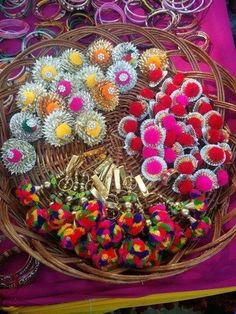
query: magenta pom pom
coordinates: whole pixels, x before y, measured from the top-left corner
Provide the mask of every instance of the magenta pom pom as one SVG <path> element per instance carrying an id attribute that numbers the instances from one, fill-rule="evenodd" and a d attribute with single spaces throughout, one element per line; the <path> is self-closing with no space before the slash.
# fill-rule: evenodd
<path id="1" fill-rule="evenodd" d="M 169 164 L 173 163 L 176 159 L 177 158 L 177 154 L 175 150 L 172 148 L 168 147 L 164 149 L 164 160 Z"/>
<path id="2" fill-rule="evenodd" d="M 175 100 L 177 104 L 184 105 L 182 106 L 187 106 L 189 102 L 189 98 L 185 95 L 183 94 L 179 94 L 181 95 L 176 96 Z"/>
<path id="3" fill-rule="evenodd" d="M 143 149 L 142 154 L 144 159 L 146 159 L 150 157 L 157 156 L 159 155 L 159 152 L 157 148 L 152 147 L 148 147 L 144 146 Z"/>
<path id="4" fill-rule="evenodd" d="M 58 82 L 56 87 L 56 91 L 61 97 L 65 97 L 70 95 L 72 90 L 72 86 L 70 82 L 66 80 L 62 80 Z"/>
<path id="5" fill-rule="evenodd" d="M 82 110 L 82 109 L 84 105 L 84 100 L 82 98 L 78 97 L 73 97 L 69 104 L 69 106 L 70 110 L 76 113 Z"/>
<path id="6" fill-rule="evenodd" d="M 206 175 L 199 175 L 196 180 L 195 184 L 197 189 L 203 192 L 208 192 L 212 190 L 213 188 L 213 181 Z"/>
<path id="7" fill-rule="evenodd" d="M 168 115 L 162 118 L 162 123 L 163 127 L 167 130 L 171 130 L 175 128 L 176 126 L 176 122 L 177 124 L 175 117 L 172 115 Z"/>
<path id="8" fill-rule="evenodd" d="M 217 179 L 219 186 L 223 186 L 228 184 L 229 182 L 229 176 L 227 171 L 222 169 L 221 169 L 217 171 L 216 176 L 217 174 Z"/>

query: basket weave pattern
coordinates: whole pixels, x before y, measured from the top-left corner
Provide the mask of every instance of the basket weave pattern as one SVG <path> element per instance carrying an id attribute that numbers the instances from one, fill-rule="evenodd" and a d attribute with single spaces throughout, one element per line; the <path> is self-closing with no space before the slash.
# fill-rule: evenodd
<path id="1" fill-rule="evenodd" d="M 224 248 L 236 234 L 236 227 L 231 228 L 228 232 L 223 232 L 224 224 L 228 222 L 236 215 L 235 211 L 227 212 L 230 195 L 235 191 L 236 177 L 236 169 L 234 164 L 230 168 L 231 184 L 226 188 L 218 190 L 209 196 L 209 208 L 213 221 L 213 231 L 211 237 L 202 244 L 195 242 L 190 244 L 180 252 L 175 255 L 167 264 L 142 270 L 130 272 L 122 268 L 118 268 L 110 272 L 104 272 L 84 263 L 81 259 L 59 248 L 54 237 L 50 235 L 43 237 L 27 229 L 24 221 L 25 209 L 20 206 L 14 195 L 14 188 L 23 177 L 11 177 L 0 163 L 0 199 L 1 204 L 0 227 L 5 234 L 21 248 L 53 269 L 75 277 L 100 281 L 118 283 L 130 283 L 167 277 L 183 272 L 209 258 Z M 54 49 L 60 53 L 64 50 L 70 48 L 85 49 L 89 41 L 93 40 L 97 37 L 102 37 L 109 40 L 115 44 L 125 41 L 130 41 L 140 48 L 155 47 L 166 50 L 170 63 L 171 70 L 173 74 L 178 70 L 187 69 L 185 76 L 197 79 L 208 84 L 213 85 L 216 91 L 214 101 L 216 108 L 224 116 L 227 110 L 236 111 L 226 99 L 225 94 L 227 89 L 236 94 L 236 80 L 221 67 L 212 61 L 208 55 L 191 43 L 166 32 L 153 29 L 144 29 L 132 25 L 114 24 L 111 26 L 85 27 L 64 34 L 56 39 L 50 40 L 30 47 L 16 57 L 15 61 L 5 68 L 1 74 L 0 83 L 0 108 L 1 112 L 0 122 L 1 129 L 0 140 L 1 144 L 9 138 L 9 121 L 13 113 L 17 111 L 14 101 L 3 103 L 6 98 L 17 93 L 19 87 L 30 75 L 30 69 L 34 61 L 30 54 L 37 51 L 38 56 L 46 55 Z M 109 153 L 118 165 L 122 164 L 135 175 L 140 174 L 140 159 L 132 157 L 127 157 L 122 147 L 124 142 L 117 134 L 117 126 L 121 118 L 127 114 L 130 101 L 135 100 L 140 88 L 146 86 L 145 78 L 139 75 L 139 79 L 135 88 L 121 97 L 121 103 L 117 110 L 106 114 L 108 130 L 104 145 Z M 83 143 L 76 141 L 60 148 L 55 148 L 47 144 L 42 140 L 34 144 L 37 154 L 37 164 L 28 175 L 34 184 L 38 185 L 47 180 L 48 175 L 64 169 L 72 154 L 78 154 L 89 149 Z M 23 66 L 26 68 L 26 74 L 16 83 L 9 85 L 7 79 L 12 71 L 18 69 Z M 160 191 L 163 195 L 174 197 L 169 187 L 163 188 L 160 184 L 156 189 L 156 196 Z M 234 157 L 236 149 L 236 138 L 230 133 L 230 143 Z M 200 63 L 207 65 L 207 72 L 201 70 Z M 30 238 L 31 246 L 24 239 L 21 235 Z M 45 202 L 47 205 L 47 198 L 45 194 Z M 155 197 L 149 203 L 155 201 Z"/>

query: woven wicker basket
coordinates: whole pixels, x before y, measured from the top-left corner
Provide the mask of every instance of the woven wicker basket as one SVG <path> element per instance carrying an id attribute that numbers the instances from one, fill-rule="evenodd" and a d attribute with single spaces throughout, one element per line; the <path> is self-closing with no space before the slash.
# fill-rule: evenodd
<path id="1" fill-rule="evenodd" d="M 229 187 L 217 191 L 211 194 L 209 207 L 213 222 L 213 231 L 211 236 L 202 244 L 195 242 L 190 244 L 184 249 L 173 257 L 167 264 L 142 270 L 130 272 L 123 268 L 118 268 L 109 272 L 104 272 L 84 263 L 81 259 L 59 248 L 54 237 L 50 235 L 43 237 L 29 230 L 24 223 L 25 209 L 21 207 L 14 195 L 14 187 L 23 177 L 10 176 L 0 163 L 0 190 L 1 204 L 0 227 L 5 234 L 22 249 L 51 268 L 58 271 L 78 278 L 117 283 L 126 283 L 139 282 L 167 277 L 183 272 L 209 258 L 223 249 L 236 234 L 236 226 L 224 233 L 224 224 L 232 219 L 236 215 L 236 211 L 227 212 L 230 196 L 235 191 L 236 177 L 236 169 L 234 164 L 230 168 L 231 183 Z M 236 89 L 236 81 L 230 74 L 217 64 L 203 51 L 191 43 L 166 32 L 129 25 L 114 25 L 109 26 L 85 27 L 64 34 L 58 38 L 40 43 L 30 47 L 16 57 L 15 61 L 5 68 L 1 75 L 0 81 L 1 127 L 0 142 L 1 144 L 10 137 L 8 124 L 11 116 L 17 111 L 14 101 L 4 101 L 11 95 L 15 95 L 19 87 L 30 75 L 30 69 L 34 61 L 30 54 L 37 51 L 38 56 L 46 55 L 53 48 L 59 52 L 69 48 L 76 48 L 85 49 L 88 43 L 98 37 L 106 38 L 115 44 L 125 41 L 131 41 L 140 48 L 145 47 L 156 47 L 166 50 L 171 64 L 171 71 L 183 70 L 182 63 L 188 70 L 185 76 L 195 78 L 203 82 L 207 82 L 214 86 L 216 91 L 214 101 L 217 108 L 223 115 L 229 110 L 236 112 L 236 108 L 226 101 L 225 93 L 228 89 L 235 97 Z M 34 184 L 39 184 L 47 179 L 47 175 L 64 168 L 72 154 L 87 150 L 86 146 L 79 142 L 75 142 L 59 149 L 54 148 L 42 141 L 38 141 L 35 145 L 37 153 L 37 164 L 29 175 Z M 114 159 L 119 165 L 123 164 L 135 175 L 140 172 L 139 160 L 126 156 L 122 148 L 122 141 L 117 135 L 117 125 L 120 119 L 127 113 L 129 102 L 134 99 L 141 86 L 146 86 L 144 77 L 139 76 L 138 84 L 130 93 L 121 97 L 121 103 L 119 110 L 106 114 L 108 125 L 108 134 L 105 140 L 105 146 Z M 8 84 L 7 79 L 12 71 L 21 68 L 25 66 L 25 73 L 16 83 Z M 230 143 L 235 157 L 236 143 L 236 138 L 230 133 Z M 164 188 L 160 186 L 156 189 L 167 195 L 171 196 L 170 187 Z M 206 71 L 201 71 L 201 64 L 204 64 Z M 25 241 L 21 235 L 27 237 L 31 242 Z"/>

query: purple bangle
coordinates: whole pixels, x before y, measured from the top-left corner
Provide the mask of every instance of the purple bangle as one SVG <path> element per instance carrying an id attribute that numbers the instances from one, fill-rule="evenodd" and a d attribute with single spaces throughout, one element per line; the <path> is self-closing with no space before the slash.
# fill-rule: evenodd
<path id="1" fill-rule="evenodd" d="M 139 0 L 130 0 L 125 4 L 124 11 L 126 16 L 132 23 L 139 24 L 141 25 L 145 23 L 147 16 L 144 11 L 141 7 Z M 131 11 L 130 6 L 136 6 L 140 11 L 141 9 L 143 14 L 144 13 L 145 15 L 135 13 L 134 11 Z"/>
<path id="2" fill-rule="evenodd" d="M 111 10 L 116 12 L 119 14 L 122 21 L 120 22 L 125 23 L 126 23 L 126 17 L 121 7 L 114 3 L 104 3 L 101 7 L 96 10 L 95 17 L 95 25 L 102 24 L 110 23 L 114 23 L 119 22 L 120 19 L 106 20 L 102 19 L 102 15 L 101 17 L 102 11 L 108 10 Z"/>
<path id="3" fill-rule="evenodd" d="M 5 19 L 0 21 L 0 37 L 4 38 L 5 39 L 10 39 L 23 37 L 26 33 L 27 34 L 30 29 L 30 28 L 29 24 L 22 20 L 16 19 Z M 19 30 L 17 29 L 22 28 Z"/>
<path id="4" fill-rule="evenodd" d="M 163 8 L 164 8 L 176 11 L 183 14 L 199 13 L 200 12 L 207 9 L 212 4 L 212 0 L 206 0 L 206 2 L 205 4 L 205 0 L 201 0 L 200 4 L 199 5 L 198 3 L 196 7 L 196 2 L 197 1 L 193 0 L 189 3 L 186 6 L 185 3 L 189 1 L 187 0 L 181 1 L 177 1 L 175 0 L 170 2 L 170 0 L 163 0 L 163 4 L 162 2 Z"/>

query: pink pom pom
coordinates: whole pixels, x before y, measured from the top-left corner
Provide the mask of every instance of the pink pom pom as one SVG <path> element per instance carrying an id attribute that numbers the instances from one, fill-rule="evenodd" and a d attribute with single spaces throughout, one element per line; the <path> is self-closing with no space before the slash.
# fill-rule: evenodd
<path id="1" fill-rule="evenodd" d="M 162 122 L 163 127 L 164 127 L 168 130 L 170 130 L 176 127 L 176 121 L 175 117 L 171 115 L 166 115 L 168 116 L 163 117 Z"/>
<path id="2" fill-rule="evenodd" d="M 158 144 L 160 140 L 160 136 L 161 138 L 159 131 L 154 128 L 150 127 L 149 129 L 145 130 L 143 136 L 144 140 L 147 144 L 154 145 Z"/>
<path id="3" fill-rule="evenodd" d="M 217 171 L 217 179 L 219 186 L 223 186 L 228 184 L 229 182 L 229 176 L 227 171 L 225 170 L 221 169 Z"/>
<path id="4" fill-rule="evenodd" d="M 16 163 L 20 162 L 23 156 L 22 152 L 20 150 L 16 149 L 12 148 L 14 149 L 10 149 L 7 154 L 7 158 L 6 156 L 7 161 L 12 163 Z"/>
<path id="5" fill-rule="evenodd" d="M 196 180 L 195 185 L 196 183 L 196 188 L 201 191 L 204 192 L 208 192 L 212 190 L 213 188 L 213 181 L 206 175 L 199 175 Z"/>
<path id="6" fill-rule="evenodd" d="M 150 147 L 143 147 L 143 151 L 142 154 L 144 159 L 146 159 L 150 157 L 157 156 L 159 155 L 158 149 Z"/>
<path id="7" fill-rule="evenodd" d="M 168 148 L 170 147 L 166 148 L 165 147 L 164 154 L 164 160 L 168 163 L 173 163 L 177 157 L 177 155 L 175 151 L 174 152 L 173 148 Z"/>
<path id="8" fill-rule="evenodd" d="M 153 175 L 159 174 L 162 170 L 162 166 L 160 162 L 155 160 L 151 161 L 147 164 L 146 170 L 148 174 Z"/>
<path id="9" fill-rule="evenodd" d="M 57 87 L 57 92 L 60 96 L 65 97 L 69 95 L 70 95 L 70 94 L 72 90 L 72 86 L 70 82 L 66 80 L 62 80 L 58 82 Z"/>
<path id="10" fill-rule="evenodd" d="M 177 124 L 176 125 L 174 129 L 175 132 L 177 136 L 181 134 L 182 132 L 183 134 L 183 127 L 181 125 Z"/>
<path id="11" fill-rule="evenodd" d="M 189 102 L 189 98 L 185 95 L 182 94 L 178 95 L 175 99 L 177 104 L 184 105 L 182 106 L 187 106 Z"/>
<path id="12" fill-rule="evenodd" d="M 82 98 L 78 97 L 74 97 L 69 104 L 69 108 L 74 112 L 77 112 L 81 110 L 84 104 L 84 102 Z"/>

